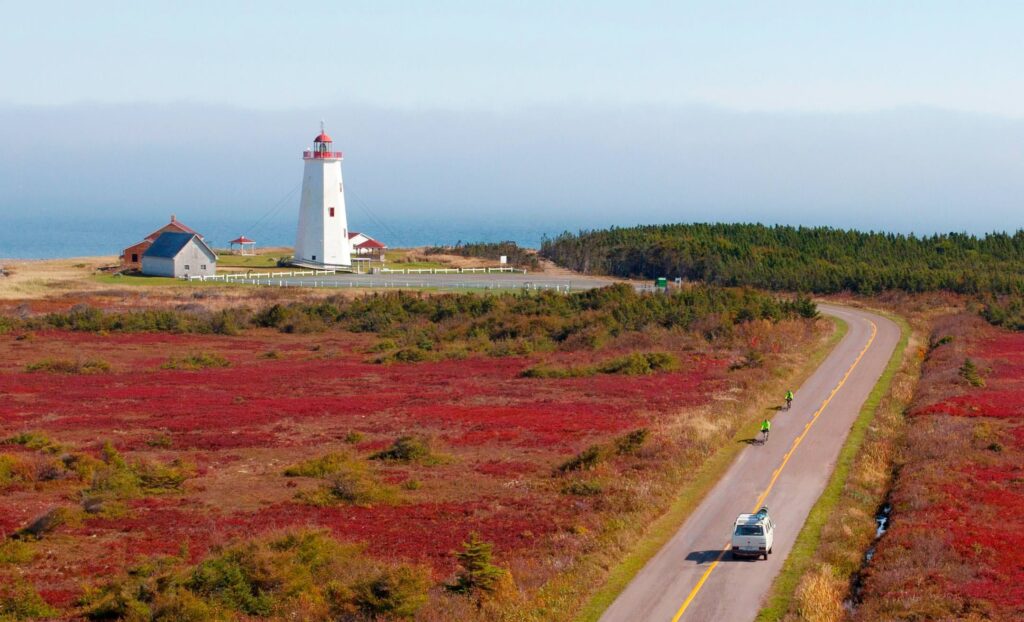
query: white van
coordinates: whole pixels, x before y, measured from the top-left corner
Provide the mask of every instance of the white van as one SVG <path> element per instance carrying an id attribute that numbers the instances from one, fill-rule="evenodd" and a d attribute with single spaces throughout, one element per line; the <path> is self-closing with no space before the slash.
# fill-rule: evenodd
<path id="1" fill-rule="evenodd" d="M 763 507 L 755 514 L 740 514 L 735 521 L 732 538 L 732 546 L 731 550 L 733 558 L 746 557 L 756 558 L 763 555 L 765 561 L 772 552 L 774 529 L 774 525 L 768 514 L 768 507 Z"/>

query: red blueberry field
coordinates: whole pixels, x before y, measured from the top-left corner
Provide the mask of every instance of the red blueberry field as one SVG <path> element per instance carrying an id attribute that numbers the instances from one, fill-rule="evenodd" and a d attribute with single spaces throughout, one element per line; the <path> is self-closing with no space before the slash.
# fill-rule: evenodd
<path id="1" fill-rule="evenodd" d="M 33 602 L 29 618 L 58 614 L 67 619 L 338 619 L 494 619 L 563 619 L 586 594 L 577 586 L 594 584 L 717 449 L 730 442 L 750 415 L 743 405 L 753 393 L 795 370 L 830 331 L 828 322 L 792 318 L 728 323 L 716 318 L 689 330 L 643 329 L 602 336 L 598 346 L 525 348 L 519 355 L 456 352 L 459 343 L 425 360 L 397 362 L 403 347 L 372 333 L 320 326 L 309 332 L 247 326 L 231 335 L 58 329 L 26 324 L 0 335 L 0 576 L 10 587 L 0 589 L 0 603 Z M 307 599 L 295 598 L 284 585 L 317 565 L 287 566 L 280 539 L 314 532 L 344 546 L 332 576 L 348 577 L 344 590 L 307 576 Z M 506 585 L 483 601 L 467 599 L 451 588 L 470 571 L 462 552 L 475 541 L 491 547 L 490 561 L 505 573 Z M 518 320 L 490 325 L 495 333 L 524 330 L 551 319 Z M 248 547 L 243 568 L 220 573 L 237 547 Z M 245 589 L 224 583 L 240 573 L 246 577 Z M 409 328 L 428 335 L 429 324 Z M 294 569 L 269 572 L 274 563 Z M 173 580 L 160 569 L 173 565 Z"/>
<path id="2" fill-rule="evenodd" d="M 913 405 L 907 438 L 892 497 L 893 509 L 891 524 L 867 569 L 859 620 L 904 619 L 1024 620 L 1024 548 L 1019 545 L 1024 539 L 1024 335 L 994 328 L 973 317 L 959 316 L 939 323 L 933 335 L 933 347 L 924 365 L 917 403 Z"/>
<path id="3" fill-rule="evenodd" d="M 382 365 L 365 362 L 366 338 L 354 335 L 293 336 L 258 330 L 240 338 L 162 334 L 89 334 L 45 330 L 25 340 L 3 339 L 0 381 L 0 427 L 5 438 L 24 432 L 40 433 L 56 444 L 98 456 L 105 441 L 132 459 L 188 461 L 195 469 L 182 491 L 130 499 L 124 516 L 90 518 L 59 527 L 45 537 L 49 550 L 25 569 L 43 596 L 54 605 L 67 606 L 88 580 L 120 572 L 148 554 L 175 554 L 185 545 L 193 560 L 201 558 L 214 544 L 291 527 L 322 526 L 345 540 L 364 542 L 372 555 L 426 563 L 442 578 L 454 570 L 452 553 L 472 530 L 493 544 L 500 560 L 512 565 L 520 582 L 546 579 L 544 568 L 531 569 L 529 559 L 572 555 L 586 530 L 598 529 L 602 514 L 591 512 L 593 500 L 552 492 L 551 471 L 584 447 L 654 424 L 707 400 L 724 387 L 724 362 L 697 353 L 690 356 L 682 370 L 647 377 L 605 376 L 563 379 L 518 378 L 531 361 L 520 357 Z M 443 459 L 434 465 L 402 464 L 379 466 L 383 480 L 395 484 L 416 480 L 397 502 L 320 507 L 296 499 L 296 482 L 281 475 L 287 465 L 334 450 L 368 456 L 409 432 L 427 436 Z M 9 534 L 56 507 L 78 504 L 70 484 L 56 480 L 7 487 L 0 516 L 0 533 Z M 28 373 L 25 365 L 64 354 L 80 360 L 104 360 L 111 366 L 107 373 L 79 374 Z M 197 351 L 220 353 L 231 366 L 193 371 L 161 368 L 168 360 Z M 39 451 L 11 444 L 5 453 L 31 461 Z"/>

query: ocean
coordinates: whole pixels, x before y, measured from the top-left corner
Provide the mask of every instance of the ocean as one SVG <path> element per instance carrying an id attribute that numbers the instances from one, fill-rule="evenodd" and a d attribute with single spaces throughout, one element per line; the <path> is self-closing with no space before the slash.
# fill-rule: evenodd
<path id="1" fill-rule="evenodd" d="M 0 219 L 0 259 L 45 259 L 71 257 L 119 255 L 122 249 L 138 241 L 167 222 L 169 216 L 96 217 L 76 216 L 56 218 L 29 215 L 5 216 Z M 440 218 L 378 220 L 364 223 L 350 217 L 350 230 L 364 232 L 393 248 L 436 245 L 451 245 L 460 242 L 493 242 L 511 240 L 524 247 L 538 248 L 545 236 L 552 237 L 572 227 L 565 223 L 507 222 L 497 220 L 490 222 L 453 222 Z M 294 215 L 255 223 L 251 218 L 231 217 L 218 219 L 180 218 L 182 222 L 202 234 L 214 247 L 225 248 L 230 240 L 244 234 L 256 241 L 258 247 L 293 246 L 296 224 Z"/>

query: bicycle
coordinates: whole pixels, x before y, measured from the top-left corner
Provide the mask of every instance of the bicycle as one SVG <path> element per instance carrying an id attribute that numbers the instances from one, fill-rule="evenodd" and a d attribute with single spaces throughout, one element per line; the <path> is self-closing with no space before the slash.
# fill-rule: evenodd
<path id="1" fill-rule="evenodd" d="M 793 399 L 787 397 L 785 401 L 785 406 L 784 410 L 788 411 L 792 408 L 791 407 Z"/>

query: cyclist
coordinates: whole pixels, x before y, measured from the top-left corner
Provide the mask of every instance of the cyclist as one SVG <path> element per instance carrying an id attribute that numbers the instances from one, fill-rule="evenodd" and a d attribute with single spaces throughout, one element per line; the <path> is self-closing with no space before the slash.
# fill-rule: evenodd
<path id="1" fill-rule="evenodd" d="M 762 443 L 766 442 L 770 432 L 771 423 L 768 419 L 764 419 L 761 424 Z"/>
<path id="2" fill-rule="evenodd" d="M 789 410 L 791 406 L 794 396 L 793 392 L 791 390 L 787 390 L 785 397 L 786 405 L 786 409 Z"/>

